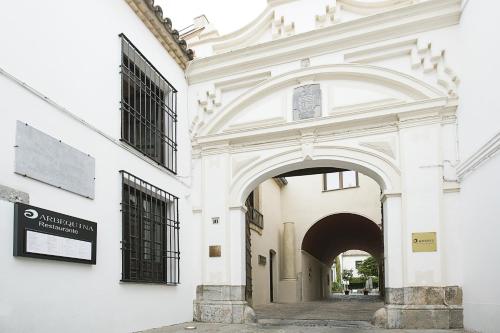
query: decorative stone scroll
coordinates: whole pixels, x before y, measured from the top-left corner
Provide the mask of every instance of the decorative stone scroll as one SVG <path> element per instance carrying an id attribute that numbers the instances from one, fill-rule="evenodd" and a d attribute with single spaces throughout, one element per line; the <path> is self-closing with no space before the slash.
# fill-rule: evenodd
<path id="1" fill-rule="evenodd" d="M 322 103 L 321 102 L 321 90 L 319 84 L 313 84 L 309 85 L 305 85 L 297 88 L 295 88 L 293 98 L 293 120 L 300 120 L 319 117 L 321 116 Z"/>

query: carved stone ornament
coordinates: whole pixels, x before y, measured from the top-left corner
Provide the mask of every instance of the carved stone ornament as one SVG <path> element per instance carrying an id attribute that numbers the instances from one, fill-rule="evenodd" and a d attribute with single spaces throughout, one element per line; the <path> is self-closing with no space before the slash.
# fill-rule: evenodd
<path id="1" fill-rule="evenodd" d="M 310 85 L 306 85 L 296 88 L 295 87 L 293 98 L 293 120 L 299 120 L 313 118 L 321 116 L 321 90 L 319 84 L 312 84 Z"/>

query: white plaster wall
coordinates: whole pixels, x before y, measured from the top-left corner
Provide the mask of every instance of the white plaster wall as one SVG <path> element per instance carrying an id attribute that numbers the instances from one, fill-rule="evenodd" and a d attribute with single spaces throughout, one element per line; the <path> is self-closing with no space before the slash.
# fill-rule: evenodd
<path id="1" fill-rule="evenodd" d="M 359 277 L 360 275 L 357 269 L 356 268 L 356 261 L 363 261 L 369 257 L 369 255 L 346 255 L 345 253 L 341 256 L 341 260 L 342 270 L 352 270 L 353 272 L 353 276 L 355 277 Z"/>
<path id="2" fill-rule="evenodd" d="M 328 295 L 330 289 L 327 283 L 326 274 L 331 269 L 301 249 L 303 240 L 308 230 L 317 222 L 327 216 L 338 213 L 354 213 L 368 218 L 376 223 L 381 223 L 380 186 L 372 179 L 360 173 L 359 178 L 359 187 L 333 191 L 323 191 L 323 175 L 313 175 L 287 178 L 288 183 L 282 190 L 282 214 L 284 221 L 294 222 L 296 233 L 296 267 L 301 268 L 298 272 L 298 276 L 302 278 L 302 297 L 304 301 L 319 299 Z M 309 277 L 309 267 L 311 267 L 313 276 Z M 321 275 L 323 286 L 323 290 L 319 283 Z"/>
<path id="3" fill-rule="evenodd" d="M 281 189 L 274 180 L 270 179 L 259 185 L 260 207 L 257 208 L 264 215 L 264 228 L 261 235 L 254 231 L 251 232 L 252 262 L 252 273 L 253 293 L 252 295 L 253 305 L 258 305 L 270 303 L 270 261 L 269 254 L 270 250 L 276 251 L 275 262 L 273 263 L 275 275 L 274 296 L 275 301 L 279 301 L 280 294 L 278 292 L 279 288 L 277 283 L 281 277 L 279 271 L 281 254 L 280 245 L 280 236 L 282 227 L 281 206 Z M 267 258 L 266 265 L 261 265 L 257 262 L 259 254 Z"/>
<path id="4" fill-rule="evenodd" d="M 498 203 L 498 185 L 500 185 L 500 176 L 498 172 L 500 165 L 500 156 L 499 154 L 466 178 L 463 182 L 460 194 L 461 218 L 463 222 L 463 231 L 464 273 L 464 323 L 466 328 L 473 329 L 481 332 L 490 333 L 497 332 L 500 325 L 500 291 L 496 288 L 500 275 L 500 268 L 496 263 L 500 253 L 497 245 L 500 232 L 500 225 L 497 220 L 500 215 L 500 207 Z"/>
<path id="5" fill-rule="evenodd" d="M 30 194 L 30 204 L 98 222 L 97 261 L 96 266 L 12 257 L 13 204 L 0 201 L 0 261 L 2 265 L 2 282 L 0 286 L 0 332 L 129 332 L 192 320 L 192 302 L 195 296 L 195 290 L 201 279 L 198 272 L 201 265 L 198 248 L 201 238 L 192 220 L 190 197 L 190 142 L 188 136 L 186 110 L 187 86 L 183 72 L 123 0 L 105 1 L 92 0 L 78 3 L 63 1 L 39 2 L 16 1 L 4 3 L 0 12 L 0 32 L 0 42 L 5 52 L 0 52 L 0 67 L 103 132 L 108 138 L 68 116 L 0 74 L 1 107 L 0 183 Z M 179 197 L 181 271 L 181 285 L 173 286 L 120 283 L 121 275 L 121 180 L 119 172 L 121 168 Z M 120 78 L 119 71 L 121 48 L 119 34 L 124 32 L 178 90 L 178 126 L 179 160 L 177 177 L 120 146 Z M 15 123 L 18 119 L 96 158 L 96 198 L 90 200 L 36 181 L 14 174 Z"/>
<path id="6" fill-rule="evenodd" d="M 442 196 L 442 169 L 438 166 L 441 161 L 437 147 L 433 147 L 432 142 L 436 142 L 441 125 L 430 125 L 428 126 L 405 128 L 401 130 L 400 138 L 407 144 L 414 143 L 413 149 L 405 149 L 402 153 L 402 162 L 405 166 L 405 172 L 403 176 L 403 190 L 405 194 L 403 198 L 403 234 L 408 236 L 403 239 L 403 257 L 406 263 L 403 276 L 405 285 L 418 285 L 441 286 L 443 282 L 441 259 L 441 254 L 445 252 L 439 239 L 440 234 L 437 235 L 438 252 L 413 253 L 410 242 L 411 233 L 439 231 L 441 223 L 441 211 L 442 207 L 439 203 Z"/>
<path id="7" fill-rule="evenodd" d="M 295 256 L 297 271 L 297 281 L 284 281 L 280 278 L 277 298 L 277 302 L 294 302 L 298 300 L 307 301 L 321 299 L 329 294 L 331 282 L 327 277 L 331 269 L 306 252 L 301 250 L 303 238 L 307 232 L 318 220 L 329 215 L 342 212 L 356 213 L 367 217 L 374 221 L 381 222 L 380 199 L 380 186 L 369 177 L 359 174 L 359 187 L 336 191 L 323 191 L 323 175 L 315 175 L 287 178 L 288 184 L 280 189 L 274 180 L 266 180 L 259 186 L 260 200 L 260 210 L 264 217 L 264 228 L 261 236 L 252 230 L 252 259 L 253 305 L 269 303 L 269 266 L 258 265 L 258 254 L 268 257 L 269 250 L 273 249 L 278 252 L 276 257 L 280 258 L 283 254 L 279 248 L 283 222 L 294 222 L 296 235 L 296 252 Z"/>
<path id="8" fill-rule="evenodd" d="M 305 251 L 301 251 L 301 256 L 302 272 L 301 276 L 302 280 L 302 297 L 301 301 L 305 302 L 310 301 L 323 299 L 329 295 L 331 289 L 330 268 Z"/>
<path id="9" fill-rule="evenodd" d="M 459 137 L 461 160 L 465 159 L 478 149 L 488 140 L 500 131 L 500 99 L 498 98 L 497 79 L 500 75 L 500 64 L 498 60 L 500 53 L 500 46 L 491 34 L 500 31 L 500 23 L 496 15 L 500 10 L 500 4 L 496 1 L 490 0 L 486 2 L 468 1 L 463 13 L 457 35 L 459 50 L 461 83 L 459 92 L 461 97 L 459 111 Z"/>
<path id="10" fill-rule="evenodd" d="M 298 177 L 287 177 L 288 183 L 282 190 L 282 212 L 283 220 L 295 223 L 297 242 L 297 251 L 301 251 L 302 240 L 309 229 L 317 222 L 323 218 L 336 213 L 354 213 L 365 217 L 380 225 L 381 219 L 380 186 L 372 179 L 362 174 L 359 174 L 359 187 L 346 189 L 335 191 L 323 191 L 323 174 Z"/>
<path id="11" fill-rule="evenodd" d="M 496 264 L 491 265 L 491 259 L 500 257 L 500 251 L 497 246 L 497 237 L 500 233 L 498 196 L 500 159 L 498 152 L 494 157 L 488 160 L 467 176 L 461 183 L 459 216 L 463 229 L 463 243 L 464 263 L 463 267 L 464 295 L 464 327 L 484 332 L 496 332 L 500 326 L 500 294 L 495 286 L 500 276 L 500 268 Z M 462 75 L 463 82 L 460 91 L 462 96 L 459 111 L 459 138 L 461 159 L 465 160 L 479 149 L 491 138 L 500 132 L 500 103 L 497 80 L 500 74 L 500 46 L 493 37 L 500 29 L 500 23 L 495 14 L 500 10 L 500 4 L 494 0 L 481 3 L 469 1 L 462 16 L 459 34 L 463 62 Z"/>

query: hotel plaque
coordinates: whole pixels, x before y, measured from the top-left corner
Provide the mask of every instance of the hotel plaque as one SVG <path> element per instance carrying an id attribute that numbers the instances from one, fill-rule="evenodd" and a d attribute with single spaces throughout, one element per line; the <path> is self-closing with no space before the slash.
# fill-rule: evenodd
<path id="1" fill-rule="evenodd" d="M 413 252 L 436 252 L 437 250 L 436 237 L 436 233 L 434 232 L 426 232 L 424 233 L 412 233 L 412 246 Z"/>

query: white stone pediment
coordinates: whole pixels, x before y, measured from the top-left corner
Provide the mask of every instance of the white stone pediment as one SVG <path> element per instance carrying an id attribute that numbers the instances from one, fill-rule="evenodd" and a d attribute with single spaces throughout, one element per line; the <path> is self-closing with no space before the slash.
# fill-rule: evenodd
<path id="1" fill-rule="evenodd" d="M 203 136 L 229 132 L 252 128 L 266 127 L 280 123 L 294 122 L 292 114 L 293 92 L 295 88 L 306 84 L 315 83 L 320 85 L 322 93 L 322 117 L 361 113 L 368 113 L 372 110 L 380 110 L 386 108 L 442 98 L 446 95 L 431 86 L 410 76 L 389 69 L 366 65 L 340 64 L 312 67 L 290 72 L 264 81 L 221 108 L 218 112 L 212 115 L 194 136 Z"/>
<path id="2" fill-rule="evenodd" d="M 194 36 L 186 36 L 189 46 L 195 49 L 199 57 L 211 56 L 249 47 L 311 31 L 351 21 L 364 17 L 413 5 L 420 1 L 414 0 L 383 0 L 379 1 L 355 0 L 269 0 L 265 9 L 254 19 L 234 32 L 220 35 L 213 24 L 207 24 L 202 31 Z"/>

